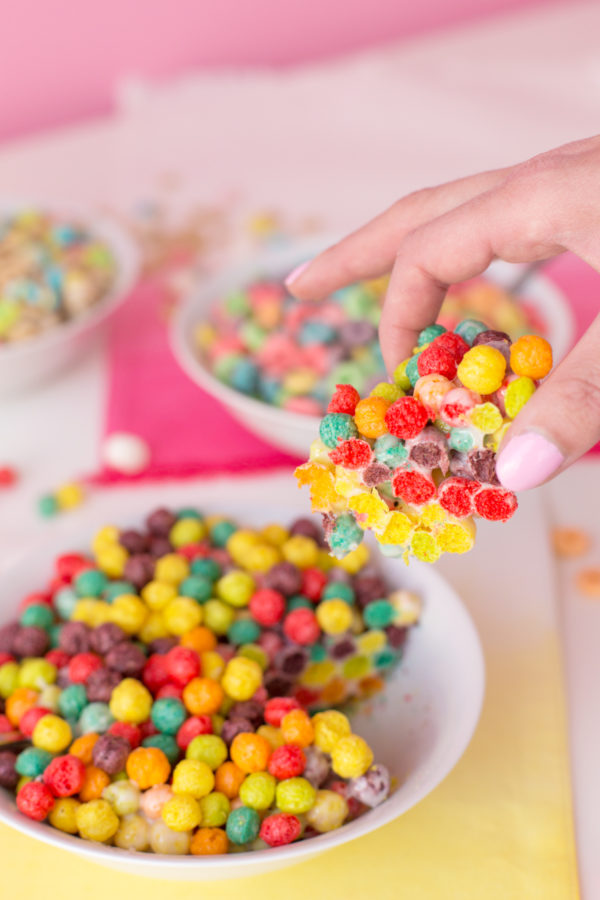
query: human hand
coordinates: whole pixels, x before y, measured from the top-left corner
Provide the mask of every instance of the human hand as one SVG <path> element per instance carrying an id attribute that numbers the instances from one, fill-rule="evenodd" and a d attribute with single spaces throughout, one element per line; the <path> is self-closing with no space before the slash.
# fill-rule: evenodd
<path id="1" fill-rule="evenodd" d="M 418 333 L 436 318 L 449 285 L 481 274 L 494 258 L 520 263 L 546 259 L 570 250 L 600 272 L 600 136 L 565 145 L 510 168 L 482 173 L 433 188 L 424 189 L 399 200 L 386 211 L 291 274 L 285 284 L 297 298 L 317 300 L 354 281 L 376 277 L 392 271 L 379 329 L 382 351 L 389 373 L 412 352 Z M 575 347 L 524 407 L 503 441 L 497 462 L 497 475 L 504 486 L 514 491 L 534 487 L 563 470 L 600 439 L 600 315 Z"/>

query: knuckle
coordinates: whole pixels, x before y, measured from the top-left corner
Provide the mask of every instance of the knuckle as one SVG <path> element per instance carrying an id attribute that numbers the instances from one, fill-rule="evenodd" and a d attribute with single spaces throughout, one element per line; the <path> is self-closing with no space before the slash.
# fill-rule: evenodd
<path id="1" fill-rule="evenodd" d="M 557 403 L 564 412 L 567 425 L 572 424 L 579 428 L 583 422 L 588 426 L 592 424 L 596 426 L 600 425 L 600 366 L 596 365 L 589 373 L 587 377 L 574 374 L 565 379 L 555 386 L 554 395 Z"/>

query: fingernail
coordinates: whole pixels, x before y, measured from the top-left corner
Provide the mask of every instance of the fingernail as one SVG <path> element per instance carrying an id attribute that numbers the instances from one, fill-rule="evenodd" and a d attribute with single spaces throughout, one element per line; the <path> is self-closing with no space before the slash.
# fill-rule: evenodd
<path id="1" fill-rule="evenodd" d="M 564 461 L 564 457 L 555 444 L 537 432 L 526 432 L 512 439 L 500 454 L 496 464 L 497 475 L 502 485 L 509 490 L 517 491 L 529 489 L 537 486 L 543 482 L 557 470 Z"/>
<path id="2" fill-rule="evenodd" d="M 287 277 L 284 282 L 286 286 L 290 286 L 293 282 L 297 280 L 300 275 L 306 270 L 310 263 L 310 260 L 297 266 Z"/>

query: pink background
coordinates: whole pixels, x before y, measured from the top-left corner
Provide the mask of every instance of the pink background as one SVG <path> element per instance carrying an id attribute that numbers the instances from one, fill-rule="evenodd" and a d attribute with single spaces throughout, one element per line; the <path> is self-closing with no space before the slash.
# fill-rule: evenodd
<path id="1" fill-rule="evenodd" d="M 498 12 L 539 5 L 553 5 L 551 0 L 404 0 L 100 0 L 14 0 L 2 20 L 2 77 L 4 86 L 0 94 L 0 139 L 12 138 L 42 128 L 58 125 L 110 110 L 115 81 L 122 75 L 139 75 L 163 78 L 196 66 L 232 64 L 290 64 L 352 50 Z"/>

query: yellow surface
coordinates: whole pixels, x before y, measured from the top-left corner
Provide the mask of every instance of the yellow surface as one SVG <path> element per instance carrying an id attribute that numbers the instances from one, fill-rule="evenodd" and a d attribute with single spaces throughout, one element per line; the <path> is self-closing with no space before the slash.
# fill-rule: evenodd
<path id="1" fill-rule="evenodd" d="M 218 884 L 154 881 L 111 871 L 32 841 L 5 827 L 0 827 L 0 859 L 3 863 L 1 895 L 8 900 L 31 900 L 56 890 L 63 900 L 128 900 L 133 896 L 146 900 L 182 900 L 193 896 L 223 900 L 272 900 L 367 898 L 371 900 L 513 900 L 575 900 L 578 896 L 559 656 L 555 633 L 549 633 L 520 652 L 487 653 L 488 681 L 486 701 L 479 728 L 466 754 L 445 782 L 418 806 L 393 823 L 368 836 L 295 867 L 268 875 Z"/>

